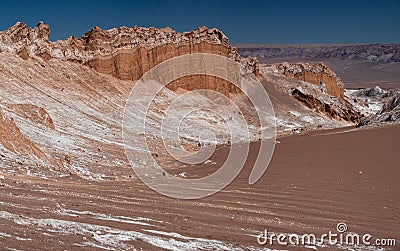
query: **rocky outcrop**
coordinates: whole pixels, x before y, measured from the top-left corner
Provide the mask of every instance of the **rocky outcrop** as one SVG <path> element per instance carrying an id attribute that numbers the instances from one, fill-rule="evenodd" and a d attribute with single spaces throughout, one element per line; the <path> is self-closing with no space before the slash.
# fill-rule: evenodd
<path id="1" fill-rule="evenodd" d="M 20 155 L 25 157 L 42 158 L 44 154 L 37 146 L 23 135 L 20 130 L 17 126 L 13 118 L 10 117 L 6 114 L 0 109 L 0 144 L 6 149 L 12 152 Z"/>
<path id="2" fill-rule="evenodd" d="M 123 27 L 106 30 L 102 30 L 97 26 L 79 38 L 71 36 L 65 40 L 50 42 L 49 37 L 50 30 L 48 26 L 41 22 L 34 28 L 27 28 L 25 24 L 19 23 L 0 33 L 0 51 L 7 51 L 19 54 L 24 59 L 38 56 L 46 60 L 53 58 L 75 61 L 90 66 L 99 72 L 109 74 L 124 80 L 137 80 L 148 70 L 161 62 L 176 56 L 192 53 L 211 53 L 226 56 L 240 61 L 236 48 L 229 45 L 229 39 L 218 29 L 209 29 L 203 26 L 189 32 L 179 33 L 169 28 L 161 28 Z"/>
<path id="3" fill-rule="evenodd" d="M 384 99 L 396 95 L 396 91 L 392 90 L 385 90 L 379 87 L 380 86 L 376 86 L 372 88 L 365 88 L 357 91 L 353 93 L 354 96 L 362 98 L 375 98 Z"/>
<path id="4" fill-rule="evenodd" d="M 340 98 L 344 98 L 344 85 L 340 78 L 330 69 L 322 62 L 314 64 L 315 63 L 291 63 L 285 62 L 281 63 L 269 65 L 264 65 L 263 67 L 268 69 L 263 69 L 264 73 L 265 72 L 279 73 L 291 78 L 295 78 L 302 81 L 311 83 L 315 85 L 319 86 L 330 95 Z"/>
<path id="5" fill-rule="evenodd" d="M 291 93 L 293 97 L 311 109 L 312 109 L 318 113 L 324 114 L 330 118 L 334 119 L 347 121 L 353 123 L 358 123 L 363 116 L 359 111 L 355 111 L 353 107 L 347 100 L 341 99 L 331 100 L 333 99 L 326 99 L 322 96 L 315 95 L 311 92 L 306 89 L 300 87 L 296 87 Z"/>
<path id="6" fill-rule="evenodd" d="M 233 57 L 237 56 L 228 44 L 228 38 L 220 31 L 216 29 L 209 29 L 202 27 L 190 32 L 178 33 L 169 28 L 160 29 L 152 28 L 141 28 L 137 27 L 131 28 L 123 27 L 104 31 L 97 27 L 82 35 L 81 39 L 70 38 L 65 41 L 57 43 L 54 50 L 57 55 L 69 55 L 67 59 L 77 60 L 93 68 L 102 73 L 109 74 L 124 80 L 137 80 L 147 71 L 159 63 L 174 57 L 186 54 L 199 52 L 202 53 L 209 53 Z M 77 50 L 84 53 L 79 55 L 73 54 Z"/>
<path id="7" fill-rule="evenodd" d="M 348 101 L 350 102 L 368 118 L 374 115 L 380 111 L 384 105 L 388 102 L 395 96 L 400 94 L 400 93 L 397 89 L 387 90 L 383 89 L 378 86 L 371 88 L 367 88 L 356 90 L 346 90 L 346 96 Z"/>
<path id="8" fill-rule="evenodd" d="M 259 62 L 257 58 L 255 57 L 248 57 L 240 60 L 240 63 L 247 69 L 256 76 L 258 77 L 260 75 L 259 66 Z"/>
<path id="9" fill-rule="evenodd" d="M 107 30 L 103 30 L 98 27 L 92 29 L 79 38 L 71 36 L 65 40 L 61 40 L 54 42 L 49 41 L 49 26 L 41 22 L 34 28 L 27 28 L 25 24 L 19 23 L 0 33 L 0 51 L 7 51 L 17 54 L 24 59 L 35 58 L 41 60 L 55 59 L 72 61 L 86 65 L 101 73 L 108 74 L 122 80 L 137 80 L 146 72 L 157 64 L 177 56 L 193 53 L 210 53 L 228 57 L 242 63 L 254 74 L 258 75 L 258 63 L 257 58 L 241 59 L 236 48 L 229 45 L 229 39 L 218 29 L 209 29 L 203 26 L 189 32 L 178 33 L 170 28 L 163 28 L 123 27 Z M 220 82 L 212 78 L 200 77 L 193 80 L 193 76 L 190 83 L 185 83 L 186 89 L 194 89 L 206 86 L 210 89 L 219 91 L 226 95 L 235 88 L 224 89 L 219 86 Z M 221 86 L 227 86 L 223 82 Z"/>
<path id="10" fill-rule="evenodd" d="M 0 33 L 0 51 L 6 51 L 18 54 L 25 59 L 36 55 L 46 57 L 45 55 L 50 51 L 50 45 L 49 38 L 50 30 L 48 26 L 42 22 L 38 23 L 37 27 L 33 28 L 27 28 L 25 24 L 18 22 L 13 26 L 6 30 Z"/>
<path id="11" fill-rule="evenodd" d="M 383 105 L 382 109 L 377 112 L 376 114 L 366 118 L 362 119 L 358 125 L 358 126 L 362 126 L 370 124 L 391 123 L 400 123 L 400 94 L 397 94 L 389 100 Z"/>
<path id="12" fill-rule="evenodd" d="M 36 106 L 37 105 L 27 104 L 5 104 L 6 107 L 15 114 L 36 124 L 40 124 L 54 130 L 55 128 L 53 121 L 51 117 L 44 108 Z"/>

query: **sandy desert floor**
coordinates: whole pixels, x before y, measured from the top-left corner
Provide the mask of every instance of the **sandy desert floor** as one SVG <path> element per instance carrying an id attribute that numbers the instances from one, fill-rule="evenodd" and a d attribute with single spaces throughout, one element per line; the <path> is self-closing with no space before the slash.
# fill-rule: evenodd
<path id="1" fill-rule="evenodd" d="M 83 249 L 134 250 L 156 250 L 160 249 L 179 250 L 256 250 L 263 249 L 294 250 L 315 249 L 322 250 L 353 249 L 339 245 L 315 247 L 299 246 L 259 246 L 256 236 L 266 229 L 270 232 L 303 234 L 310 233 L 318 235 L 336 230 L 336 225 L 340 222 L 346 223 L 350 232 L 361 234 L 370 233 L 374 238 L 392 238 L 400 240 L 400 181 L 398 140 L 400 136 L 400 125 L 376 128 L 362 129 L 349 128 L 323 131 L 280 138 L 269 168 L 259 182 L 252 186 L 247 183 L 252 163 L 257 154 L 258 143 L 252 144 L 251 153 L 245 167 L 236 180 L 221 192 L 203 199 L 195 200 L 178 200 L 162 196 L 152 191 L 136 178 L 123 181 L 90 182 L 73 176 L 51 180 L 39 179 L 28 176 L 4 175 L 0 181 L 0 240 L 2 250 L 55 249 L 79 250 Z M 217 165 L 205 165 L 185 170 L 195 175 L 204 176 L 221 163 L 229 148 L 220 148 L 211 158 Z M 381 250 L 377 247 L 360 247 L 361 250 Z M 389 250 L 396 250 L 396 247 L 385 247 Z"/>

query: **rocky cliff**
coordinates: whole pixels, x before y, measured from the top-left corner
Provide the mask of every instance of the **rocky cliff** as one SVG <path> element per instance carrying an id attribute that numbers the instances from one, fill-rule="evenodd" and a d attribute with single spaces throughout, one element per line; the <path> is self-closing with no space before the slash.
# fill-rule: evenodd
<path id="1" fill-rule="evenodd" d="M 38 57 L 45 60 L 56 59 L 74 61 L 89 66 L 99 72 L 111 75 L 122 80 L 138 80 L 147 70 L 168 59 L 178 56 L 191 53 L 209 53 L 226 56 L 239 61 L 240 57 L 235 47 L 230 46 L 228 38 L 218 29 L 209 29 L 205 27 L 201 27 L 189 32 L 179 33 L 169 28 L 156 29 L 158 28 L 123 27 L 106 30 L 102 30 L 98 27 L 93 28 L 80 38 L 70 37 L 65 40 L 53 42 L 49 41 L 49 26 L 41 22 L 34 28 L 27 28 L 25 24 L 19 23 L 0 33 L 0 51 L 5 51 L 16 53 L 25 59 Z M 201 85 L 213 86 L 211 84 L 199 83 Z M 256 69 L 252 60 L 254 71 Z"/>
<path id="2" fill-rule="evenodd" d="M 321 87 L 322 90 L 326 91 L 329 95 L 341 98 L 345 97 L 344 96 L 344 85 L 340 78 L 330 69 L 322 62 L 314 64 L 315 63 L 292 63 L 284 62 L 270 65 L 266 65 L 262 66 L 264 72 L 279 73 L 284 75 L 288 77 L 295 78 Z"/>

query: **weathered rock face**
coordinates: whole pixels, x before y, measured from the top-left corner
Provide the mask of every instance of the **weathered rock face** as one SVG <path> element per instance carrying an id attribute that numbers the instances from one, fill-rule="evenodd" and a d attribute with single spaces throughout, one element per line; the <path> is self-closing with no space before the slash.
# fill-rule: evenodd
<path id="1" fill-rule="evenodd" d="M 103 73 L 109 74 L 124 80 L 138 80 L 147 70 L 164 61 L 177 56 L 193 53 L 209 53 L 233 57 L 237 56 L 236 52 L 228 44 L 228 38 L 220 31 L 216 29 L 209 29 L 202 27 L 190 32 L 178 33 L 169 28 L 160 29 L 152 28 L 141 28 L 137 27 L 131 28 L 123 27 L 104 31 L 96 27 L 84 35 L 79 39 L 70 38 L 69 40 L 57 44 L 56 51 L 61 51 L 63 55 L 74 55 L 74 50 L 83 51 L 85 55 L 81 56 L 74 56 L 70 59 L 78 60 Z"/>
<path id="2" fill-rule="evenodd" d="M 156 29 L 158 28 L 123 27 L 106 30 L 102 30 L 98 27 L 93 28 L 80 38 L 70 37 L 65 40 L 61 40 L 54 42 L 49 41 L 49 26 L 41 22 L 34 28 L 27 28 L 25 24 L 19 23 L 0 33 L 0 50 L 15 53 L 24 59 L 34 58 L 44 60 L 56 59 L 77 62 L 89 66 L 98 72 L 111 75 L 122 80 L 137 80 L 146 72 L 157 64 L 177 56 L 194 53 L 208 53 L 225 56 L 243 63 L 254 74 L 258 75 L 258 61 L 254 58 L 241 60 L 236 48 L 229 45 L 229 39 L 218 29 L 209 29 L 205 27 L 201 27 L 189 32 L 179 33 L 169 28 Z M 200 77 L 196 78 L 192 77 L 185 80 L 191 80 L 184 85 L 187 89 L 191 90 L 206 86 L 210 89 L 218 91 L 226 95 L 235 88 L 229 87 L 225 89 L 218 85 L 227 86 L 226 83 L 221 83 L 212 78 Z"/>
<path id="3" fill-rule="evenodd" d="M 391 123 L 400 123 L 400 94 L 397 94 L 394 96 L 383 105 L 382 109 L 377 112 L 376 114 L 371 116 L 367 118 L 362 119 L 358 125 L 358 126 L 362 126 L 370 124 Z"/>
<path id="4" fill-rule="evenodd" d="M 235 86 L 235 85 L 224 79 L 213 76 L 205 75 L 191 75 L 189 76 L 181 77 L 168 84 L 166 87 L 171 90 L 175 91 L 179 88 L 191 91 L 199 89 L 204 89 L 213 90 L 221 93 L 227 96 L 232 93 L 236 94 L 241 92 L 241 90 Z M 192 83 L 198 83 L 195 85 Z"/>
<path id="5" fill-rule="evenodd" d="M 299 101 L 304 104 L 308 107 L 314 110 L 318 113 L 324 114 L 331 118 L 336 119 L 341 119 L 353 123 L 358 123 L 363 116 L 359 111 L 355 111 L 352 106 L 348 101 L 343 99 L 339 99 L 335 101 L 329 99 L 325 99 L 317 96 L 310 92 L 305 89 L 298 87 L 292 91 L 292 96 Z"/>
<path id="6" fill-rule="evenodd" d="M 276 73 L 280 73 L 288 77 L 294 78 L 320 86 L 324 89 L 326 89 L 326 92 L 332 96 L 343 98 L 344 96 L 344 85 L 340 78 L 330 69 L 322 62 L 316 64 L 310 63 L 291 63 L 285 62 L 283 63 L 273 64 L 272 66 L 268 66 L 269 70 Z"/>
<path id="7" fill-rule="evenodd" d="M 5 104 L 5 105 L 9 110 L 18 115 L 34 123 L 39 124 L 40 124 L 54 130 L 55 128 L 53 121 L 51 117 L 44 108 L 36 106 L 37 105 L 27 104 Z"/>
<path id="8" fill-rule="evenodd" d="M 18 154 L 25 157 L 29 157 L 40 158 L 44 156 L 44 153 L 32 142 L 23 135 L 20 130 L 17 126 L 13 118 L 10 117 L 6 114 L 0 109 L 0 144 L 10 151 Z"/>
<path id="9" fill-rule="evenodd" d="M 168 28 L 163 29 L 134 27 L 133 28 L 123 27 L 106 30 L 101 30 L 98 26 L 92 29 L 80 38 L 70 37 L 68 39 L 54 42 L 49 42 L 49 27 L 41 21 L 34 29 L 27 28 L 25 24 L 18 23 L 7 30 L 0 33 L 0 50 L 17 53 L 24 59 L 38 56 L 46 60 L 53 58 L 76 61 L 89 66 L 99 72 L 112 75 L 123 80 L 137 80 L 149 69 L 164 61 L 177 56 L 193 53 L 210 53 L 225 56 L 240 61 L 236 48 L 230 46 L 228 38 L 218 29 L 209 29 L 205 27 L 200 27 L 193 31 L 180 33 Z"/>
<path id="10" fill-rule="evenodd" d="M 397 92 L 393 90 L 386 90 L 382 89 L 378 86 L 373 87 L 375 88 L 367 88 L 359 90 L 355 92 L 354 91 L 354 96 L 362 98 L 376 98 L 383 99 L 394 96 Z"/>
<path id="11" fill-rule="evenodd" d="M 35 55 L 39 56 L 43 56 L 50 50 L 50 46 L 49 37 L 50 31 L 48 26 L 42 22 L 38 23 L 37 27 L 33 28 L 27 28 L 25 24 L 18 22 L 7 30 L 0 32 L 0 51 L 6 51 L 19 54 L 22 58 L 26 59 Z"/>
<path id="12" fill-rule="evenodd" d="M 256 76 L 259 76 L 259 62 L 257 58 L 255 57 L 248 57 L 240 60 L 240 63 L 247 69 Z"/>

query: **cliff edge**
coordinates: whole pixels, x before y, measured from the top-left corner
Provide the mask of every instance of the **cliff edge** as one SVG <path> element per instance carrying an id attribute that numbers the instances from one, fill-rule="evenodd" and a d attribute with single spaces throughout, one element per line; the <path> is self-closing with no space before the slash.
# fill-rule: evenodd
<path id="1" fill-rule="evenodd" d="M 13 26 L 0 33 L 0 51 L 6 51 L 18 54 L 24 59 L 35 58 L 41 58 L 48 61 L 53 58 L 72 61 L 87 65 L 99 72 L 111 75 L 122 80 L 137 80 L 149 69 L 164 61 L 177 56 L 193 53 L 210 53 L 225 56 L 239 61 L 240 57 L 235 47 L 229 46 L 229 39 L 219 30 L 215 28 L 209 29 L 203 26 L 188 32 L 179 33 L 168 27 L 164 28 L 123 27 L 106 30 L 95 27 L 79 38 L 72 36 L 66 39 L 53 42 L 49 40 L 50 29 L 48 25 L 41 22 L 34 28 L 28 28 L 25 24 L 18 22 Z"/>

